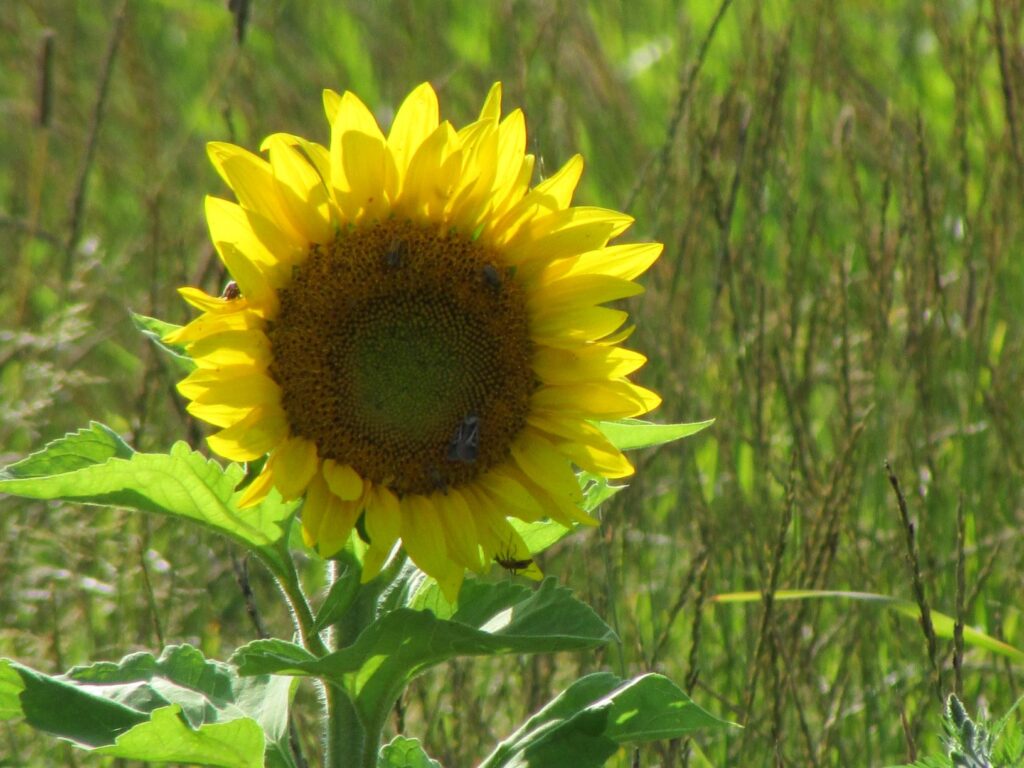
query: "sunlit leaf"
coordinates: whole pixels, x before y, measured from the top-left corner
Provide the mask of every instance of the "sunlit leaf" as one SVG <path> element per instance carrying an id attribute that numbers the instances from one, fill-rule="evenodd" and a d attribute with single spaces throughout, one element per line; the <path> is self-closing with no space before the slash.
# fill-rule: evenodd
<path id="1" fill-rule="evenodd" d="M 180 762 L 230 768 L 253 768 L 264 765 L 265 757 L 276 765 L 292 765 L 287 743 L 289 678 L 264 676 L 240 678 L 231 666 L 206 659 L 192 646 L 170 646 L 158 658 L 146 653 L 131 654 L 118 662 L 104 662 L 72 668 L 65 676 L 54 677 L 9 660 L 0 660 L 0 718 L 23 719 L 27 725 L 68 740 L 80 747 L 103 755 L 153 762 Z"/>
<path id="2" fill-rule="evenodd" d="M 168 454 L 134 453 L 107 428 L 94 423 L 89 429 L 70 434 L 49 444 L 42 450 L 0 471 L 0 492 L 35 499 L 52 499 L 154 512 L 190 520 L 229 537 L 254 550 L 280 574 L 288 569 L 284 554 L 275 546 L 284 536 L 297 503 L 284 504 L 275 491 L 263 502 L 252 509 L 239 510 L 236 503 L 241 492 L 235 490 L 245 474 L 240 466 L 232 464 L 225 468 L 192 450 L 183 442 L 176 443 Z"/>
<path id="3" fill-rule="evenodd" d="M 280 674 L 322 676 L 348 691 L 365 719 L 378 719 L 391 708 L 396 695 L 409 680 L 430 667 L 458 656 L 487 656 L 508 653 L 533 653 L 594 648 L 613 640 L 614 632 L 585 604 L 575 599 L 567 589 L 558 586 L 553 579 L 546 579 L 536 591 L 508 582 L 491 583 L 467 579 L 459 596 L 459 606 L 449 620 L 441 620 L 428 611 L 399 608 L 380 617 L 364 630 L 353 644 L 319 659 L 298 645 L 279 640 L 258 640 L 240 648 L 231 659 L 243 674 Z"/>
<path id="4" fill-rule="evenodd" d="M 571 765 L 575 768 L 601 767 L 623 744 L 681 737 L 696 730 L 729 727 L 729 723 L 716 718 L 692 702 L 681 689 L 662 675 L 648 674 L 625 682 L 611 673 L 596 673 L 578 680 L 499 745 L 481 764 L 480 768 L 497 768 L 501 766 L 532 766 Z"/>
<path id="5" fill-rule="evenodd" d="M 596 424 L 613 445 L 620 450 L 629 450 L 661 445 L 693 435 L 705 429 L 714 423 L 714 419 L 691 423 L 673 424 L 657 424 L 635 419 L 625 419 L 618 421 L 603 421 Z"/>

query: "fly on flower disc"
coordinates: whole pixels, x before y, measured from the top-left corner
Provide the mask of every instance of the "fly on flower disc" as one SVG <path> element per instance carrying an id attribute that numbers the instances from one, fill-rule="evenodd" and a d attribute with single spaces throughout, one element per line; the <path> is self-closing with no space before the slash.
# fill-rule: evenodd
<path id="1" fill-rule="evenodd" d="M 482 272 L 484 279 L 490 288 L 497 292 L 501 290 L 503 282 L 502 277 L 498 270 L 493 264 L 488 263 L 483 266 Z"/>
<path id="2" fill-rule="evenodd" d="M 462 420 L 449 444 L 447 457 L 449 461 L 453 461 L 471 464 L 476 461 L 479 453 L 480 435 L 480 417 L 475 414 L 469 414 Z"/>
<path id="3" fill-rule="evenodd" d="M 386 266 L 391 269 L 399 269 L 404 263 L 408 248 L 406 241 L 401 239 L 395 239 L 389 246 L 384 258 Z"/>

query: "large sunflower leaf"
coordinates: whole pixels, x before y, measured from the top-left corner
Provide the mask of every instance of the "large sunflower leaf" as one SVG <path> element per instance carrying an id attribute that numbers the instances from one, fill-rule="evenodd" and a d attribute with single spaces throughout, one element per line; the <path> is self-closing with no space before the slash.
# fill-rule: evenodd
<path id="1" fill-rule="evenodd" d="M 681 689 L 661 675 L 649 674 L 625 681 L 610 673 L 595 673 L 575 682 L 498 746 L 479 767 L 572 765 L 579 768 L 601 767 L 623 744 L 681 737 L 698 729 L 726 727 L 730 724 L 713 716 L 692 702 Z"/>
<path id="2" fill-rule="evenodd" d="M 297 503 L 284 504 L 276 492 L 254 508 L 241 510 L 236 505 L 241 492 L 234 490 L 245 474 L 240 466 L 232 463 L 226 468 L 192 450 L 183 442 L 176 443 L 168 454 L 135 453 L 110 428 L 94 423 L 89 427 L 54 441 L 40 451 L 0 471 L 0 492 L 27 498 L 70 501 L 88 504 L 122 507 L 185 518 L 230 537 L 258 553 L 279 575 L 289 573 L 290 565 L 281 545 Z"/>
<path id="3" fill-rule="evenodd" d="M 691 423 L 669 424 L 657 424 L 636 419 L 624 419 L 617 421 L 601 421 L 596 425 L 618 450 L 631 450 L 661 445 L 693 435 L 705 429 L 714 423 L 714 419 Z"/>
<path id="4" fill-rule="evenodd" d="M 175 762 L 232 768 L 263 768 L 264 734 L 253 720 L 246 718 L 220 723 L 211 723 L 192 728 L 180 718 L 180 706 L 175 704 L 153 711 L 150 720 L 136 726 L 116 739 L 115 744 L 94 749 L 96 754 L 157 763 Z"/>
<path id="5" fill-rule="evenodd" d="M 401 608 L 386 613 L 368 626 L 351 645 L 319 659 L 298 645 L 279 640 L 259 640 L 242 647 L 231 658 L 242 674 L 285 674 L 323 677 L 348 691 L 365 718 L 378 718 L 387 712 L 408 681 L 430 667 L 458 656 L 487 656 L 508 653 L 534 653 L 593 648 L 610 642 L 616 636 L 588 605 L 577 600 L 552 579 L 545 580 L 536 591 L 509 582 L 491 583 L 467 579 L 459 596 L 459 605 L 449 620 L 440 619 L 430 611 Z"/>
<path id="6" fill-rule="evenodd" d="M 253 768 L 267 764 L 284 767 L 293 765 L 287 741 L 287 720 L 290 691 L 288 678 L 264 676 L 240 678 L 231 666 L 206 659 L 192 646 L 170 646 L 157 658 L 145 653 L 132 654 L 115 663 L 105 662 L 74 668 L 61 677 L 50 676 L 9 660 L 0 660 L 0 719 L 23 718 L 28 725 L 68 740 L 78 747 L 106 755 L 155 762 L 178 762 L 235 768 Z"/>

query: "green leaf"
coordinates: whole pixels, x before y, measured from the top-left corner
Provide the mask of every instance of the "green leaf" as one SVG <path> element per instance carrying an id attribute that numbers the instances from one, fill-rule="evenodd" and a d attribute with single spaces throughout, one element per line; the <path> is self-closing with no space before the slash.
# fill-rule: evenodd
<path id="1" fill-rule="evenodd" d="M 169 646 L 158 659 L 147 653 L 130 654 L 119 662 L 103 662 L 71 669 L 66 676 L 52 677 L 10 660 L 0 660 L 0 715 L 5 719 L 23 717 L 28 725 L 71 741 L 77 746 L 103 755 L 156 762 L 178 762 L 235 768 L 255 768 L 264 764 L 265 755 L 277 765 L 292 766 L 287 739 L 287 722 L 290 687 L 289 678 L 264 676 L 240 678 L 231 666 L 204 658 L 194 646 Z"/>
<path id="2" fill-rule="evenodd" d="M 628 487 L 627 485 L 612 485 L 607 478 L 588 472 L 581 472 L 578 476 L 584 496 L 582 507 L 585 512 L 591 512 L 614 495 Z"/>
<path id="3" fill-rule="evenodd" d="M 716 420 L 712 419 L 699 422 L 679 424 L 657 424 L 635 419 L 625 419 L 618 421 L 604 421 L 596 423 L 598 427 L 615 447 L 621 450 L 630 450 L 660 445 L 693 435 L 709 427 Z"/>
<path id="4" fill-rule="evenodd" d="M 111 428 L 97 422 L 91 422 L 88 427 L 47 444 L 43 449 L 0 471 L 0 479 L 6 475 L 17 478 L 35 477 L 70 472 L 114 458 L 130 459 L 135 453 Z"/>
<path id="5" fill-rule="evenodd" d="M 185 346 L 165 343 L 163 337 L 175 330 L 179 330 L 181 326 L 170 323 L 148 316 L 131 312 L 132 321 L 138 330 L 164 352 L 168 353 L 176 367 L 183 373 L 191 372 L 195 368 L 195 364 L 185 351 Z"/>
<path id="6" fill-rule="evenodd" d="M 359 593 L 361 572 L 356 564 L 353 562 L 348 564 L 344 571 L 334 580 L 322 605 L 316 614 L 313 631 L 318 632 L 326 627 L 337 623 L 345 617 Z"/>
<path id="7" fill-rule="evenodd" d="M 96 754 L 150 762 L 177 762 L 229 768 L 261 768 L 264 764 L 264 737 L 259 725 L 253 720 L 246 718 L 220 723 L 212 723 L 193 728 L 181 719 L 179 704 L 153 710 L 150 720 L 136 726 L 116 739 L 116 744 L 95 749 Z"/>
<path id="8" fill-rule="evenodd" d="M 4 658 L 0 663 L 0 676 L 3 699 L 0 708 L 6 719 L 22 717 L 33 727 L 68 739 L 82 746 L 95 747 L 113 743 L 118 736 L 148 719 L 144 712 L 61 679 L 49 676 Z M 119 695 L 123 690 L 110 691 Z"/>
<path id="9" fill-rule="evenodd" d="M 235 490 L 245 474 L 240 466 L 231 463 L 226 469 L 180 442 L 174 445 L 169 454 L 134 453 L 110 429 L 95 423 L 89 429 L 70 434 L 49 444 L 41 451 L 0 471 L 0 492 L 34 499 L 57 499 L 88 504 L 123 507 L 169 515 L 191 520 L 235 540 L 256 552 L 280 575 L 290 570 L 282 543 L 297 503 L 284 503 L 274 491 L 263 503 L 242 511 L 236 505 L 241 492 Z"/>
<path id="10" fill-rule="evenodd" d="M 392 741 L 381 749 L 378 759 L 377 768 L 442 768 L 441 764 L 428 756 L 417 739 L 411 739 L 400 736 L 396 736 Z"/>
<path id="11" fill-rule="evenodd" d="M 411 679 L 430 667 L 458 656 L 486 656 L 507 653 L 532 653 L 593 648 L 615 639 L 612 630 L 585 604 L 575 599 L 567 589 L 558 586 L 553 579 L 546 579 L 535 592 L 521 585 L 466 580 L 459 597 L 459 606 L 449 620 L 437 618 L 432 612 L 398 608 L 374 620 L 350 646 L 318 659 L 298 645 L 279 640 L 259 640 L 242 647 L 231 657 L 241 674 L 280 674 L 318 676 L 331 681 L 349 693 L 364 723 L 381 723 L 398 695 Z"/>
<path id="12" fill-rule="evenodd" d="M 815 599 L 846 599 L 883 605 L 911 619 L 919 620 L 920 610 L 915 602 L 878 594 L 853 591 L 819 590 L 779 590 L 773 593 L 773 600 L 780 601 Z M 964 641 L 968 645 L 984 649 L 1007 657 L 1018 663 L 1024 663 L 1024 652 L 981 631 L 965 626 L 963 632 Z M 715 595 L 709 599 L 708 605 L 758 602 L 763 599 L 762 593 L 756 590 Z M 948 639 L 953 637 L 956 620 L 945 614 L 931 609 L 930 613 L 936 636 Z"/>
<path id="13" fill-rule="evenodd" d="M 610 673 L 596 673 L 578 680 L 499 745 L 481 764 L 480 768 L 497 768 L 501 766 L 546 766 L 563 764 L 581 768 L 602 766 L 623 744 L 681 737 L 696 730 L 727 727 L 731 724 L 714 717 L 692 702 L 681 689 L 661 675 L 649 674 L 625 681 Z"/>

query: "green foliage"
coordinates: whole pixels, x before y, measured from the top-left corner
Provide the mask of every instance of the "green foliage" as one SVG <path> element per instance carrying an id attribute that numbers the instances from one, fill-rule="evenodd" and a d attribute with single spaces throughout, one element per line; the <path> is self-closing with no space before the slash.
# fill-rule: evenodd
<path id="1" fill-rule="evenodd" d="M 663 676 L 650 674 L 625 682 L 611 673 L 598 673 L 578 680 L 524 724 L 481 763 L 481 768 L 497 768 L 501 766 L 536 766 L 570 765 L 589 768 L 603 765 L 623 744 L 681 737 L 695 730 L 727 726 L 697 706 L 678 688 Z"/>
<path id="2" fill-rule="evenodd" d="M 145 653 L 132 654 L 116 664 L 104 662 L 72 669 L 63 677 L 54 677 L 9 660 L 0 660 L 0 714 L 5 719 L 22 718 L 33 727 L 61 737 L 95 754 L 151 762 L 180 762 L 232 768 L 257 768 L 266 764 L 272 766 L 292 766 L 286 730 L 289 695 L 288 679 L 267 676 L 240 678 L 232 667 L 205 659 L 194 646 L 170 646 L 157 658 Z"/>
<path id="3" fill-rule="evenodd" d="M 89 429 L 70 434 L 47 445 L 44 449 L 0 471 L 0 492 L 36 499 L 55 499 L 107 506 L 118 506 L 167 515 L 195 522 L 231 538 L 255 552 L 281 576 L 290 571 L 290 562 L 282 550 L 290 521 L 297 505 L 283 503 L 275 492 L 253 509 L 239 510 L 235 504 L 242 491 L 236 489 L 245 474 L 241 467 L 232 464 L 226 469 L 180 442 L 174 445 L 169 454 L 144 454 L 134 452 L 109 429 L 94 423 Z"/>
<path id="4" fill-rule="evenodd" d="M 952 693 L 947 699 L 943 720 L 943 725 L 946 732 L 947 752 L 943 757 L 928 757 L 902 768 L 1018 768 L 1024 764 L 1024 739 L 1015 713 L 1022 702 L 1020 698 L 1005 715 L 995 722 L 979 721 L 972 720 L 961 701 Z"/>
<path id="5" fill-rule="evenodd" d="M 600 422 L 598 426 L 615 447 L 621 450 L 632 450 L 663 445 L 694 435 L 709 427 L 714 423 L 714 419 L 684 424 L 656 424 L 637 419 L 625 419 L 615 422 Z"/>
<path id="6" fill-rule="evenodd" d="M 569 592 L 549 579 L 535 593 L 519 585 L 467 581 L 459 595 L 459 605 L 447 620 L 436 617 L 432 611 L 399 607 L 386 611 L 364 628 L 352 644 L 319 658 L 299 645 L 281 640 L 256 640 L 237 650 L 232 659 L 242 674 L 282 674 L 320 677 L 348 693 L 362 722 L 380 726 L 396 699 L 413 678 L 433 666 L 460 656 L 486 656 L 507 653 L 536 653 L 599 647 L 609 641 L 614 635 L 589 607 L 572 598 Z"/>
<path id="7" fill-rule="evenodd" d="M 442 768 L 441 764 L 427 756 L 418 740 L 398 736 L 382 748 L 378 762 L 378 768 Z"/>

